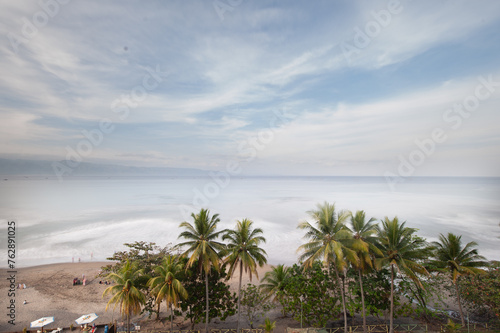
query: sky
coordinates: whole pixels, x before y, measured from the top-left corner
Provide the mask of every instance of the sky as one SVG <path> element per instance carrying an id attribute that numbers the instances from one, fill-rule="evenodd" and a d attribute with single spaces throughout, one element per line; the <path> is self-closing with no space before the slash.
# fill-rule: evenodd
<path id="1" fill-rule="evenodd" d="M 108 1 L 40 0 L 40 1 L 0 1 L 0 158 L 62 160 L 71 166 L 83 162 L 160 167 L 184 167 L 233 172 L 245 175 L 351 175 L 397 177 L 422 176 L 500 176 L 500 2 L 495 0 L 360 1 L 261 1 L 255 0 L 175 1 Z"/>

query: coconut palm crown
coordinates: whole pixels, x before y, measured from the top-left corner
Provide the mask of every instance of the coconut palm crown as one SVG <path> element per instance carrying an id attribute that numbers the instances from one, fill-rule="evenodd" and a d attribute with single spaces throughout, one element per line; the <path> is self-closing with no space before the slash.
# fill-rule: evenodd
<path id="1" fill-rule="evenodd" d="M 187 291 L 179 280 L 184 270 L 184 266 L 178 261 L 178 257 L 173 255 L 167 255 L 164 260 L 163 264 L 156 267 L 155 270 L 157 276 L 149 280 L 147 284 L 152 290 L 153 294 L 156 295 L 156 302 L 159 306 L 162 300 L 166 300 L 167 306 L 171 308 L 171 312 L 173 312 L 173 307 L 177 307 L 181 298 L 185 300 L 188 296 Z M 171 331 L 173 328 L 173 314 L 171 314 Z"/>
<path id="2" fill-rule="evenodd" d="M 243 268 L 244 272 L 249 274 L 251 281 L 253 274 L 258 278 L 257 266 L 261 267 L 268 261 L 266 260 L 267 252 L 258 246 L 262 243 L 266 243 L 266 239 L 262 236 L 263 232 L 262 229 L 258 228 L 252 229 L 253 221 L 246 219 L 242 220 L 237 222 L 235 230 L 227 230 L 223 237 L 223 240 L 228 241 L 226 248 L 222 253 L 227 255 L 224 261 L 224 265 L 229 265 L 228 276 L 233 276 L 235 270 L 238 264 L 241 264 L 240 268 Z"/>
<path id="3" fill-rule="evenodd" d="M 457 283 L 461 275 L 473 275 L 485 273 L 482 267 L 487 267 L 488 263 L 485 258 L 478 253 L 476 242 L 469 242 L 463 247 L 461 237 L 450 233 L 446 236 L 440 233 L 438 242 L 433 242 L 432 245 L 434 248 L 434 258 L 430 263 L 432 267 L 439 271 L 449 272 L 452 281 L 455 286 L 456 292 L 462 324 L 465 325 L 465 321 L 460 298 L 460 291 Z"/>
<path id="4" fill-rule="evenodd" d="M 357 263 L 359 259 L 354 251 L 350 249 L 346 246 L 347 240 L 352 238 L 350 230 L 346 227 L 345 223 L 350 213 L 342 210 L 337 216 L 335 205 L 326 202 L 323 204 L 318 204 L 317 209 L 308 212 L 315 222 L 315 226 L 307 221 L 301 222 L 297 228 L 306 230 L 305 238 L 310 241 L 298 247 L 298 251 L 302 253 L 299 258 L 306 267 L 311 267 L 313 262 L 317 260 L 321 261 L 326 265 L 330 263 L 334 263 L 338 270 L 342 270 L 347 267 L 346 258 L 350 261 Z"/>
<path id="5" fill-rule="evenodd" d="M 289 273 L 289 267 L 284 266 L 283 264 L 280 264 L 276 266 L 271 266 L 271 270 L 265 273 L 264 277 L 261 280 L 259 287 L 265 294 L 267 299 L 273 297 L 272 302 L 279 302 L 280 298 L 282 297 L 281 292 L 284 290 Z"/>
<path id="6" fill-rule="evenodd" d="M 177 238 L 184 238 L 186 241 L 175 246 L 178 248 L 189 247 L 183 252 L 182 256 L 190 256 L 186 264 L 186 268 L 190 267 L 198 260 L 200 271 L 203 270 L 207 275 L 210 271 L 210 267 L 214 267 L 218 272 L 220 269 L 220 257 L 219 252 L 225 248 L 225 245 L 217 240 L 227 231 L 225 230 L 217 231 L 217 225 L 220 221 L 218 213 L 211 216 L 209 209 L 201 209 L 198 214 L 192 213 L 193 223 L 183 222 L 178 226 L 186 229 Z"/>
<path id="7" fill-rule="evenodd" d="M 145 301 L 145 295 L 138 289 L 137 285 L 143 271 L 137 267 L 137 265 L 127 260 L 124 266 L 116 273 L 111 273 L 107 275 L 108 279 L 113 280 L 116 284 L 105 289 L 102 296 L 105 297 L 108 293 L 113 295 L 106 305 L 105 311 L 107 311 L 110 305 L 114 303 L 114 308 L 120 304 L 120 312 L 127 320 L 127 331 L 130 331 L 130 316 L 141 312 L 141 308 Z"/>

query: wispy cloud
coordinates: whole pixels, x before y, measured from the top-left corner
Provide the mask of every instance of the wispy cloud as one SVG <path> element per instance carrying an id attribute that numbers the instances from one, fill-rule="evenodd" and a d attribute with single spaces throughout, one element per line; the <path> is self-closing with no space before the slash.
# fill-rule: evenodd
<path id="1" fill-rule="evenodd" d="M 68 2 L 29 38 L 23 35 L 23 28 L 42 8 L 37 2 L 1 3 L 0 17 L 2 21 L 0 47 L 0 104 L 2 148 L 0 154 L 44 155 L 48 158 L 64 158 L 65 147 L 82 139 L 81 131 L 96 128 L 102 119 L 109 119 L 116 127 L 88 159 L 146 165 L 167 165 L 217 168 L 238 155 L 238 143 L 266 129 L 275 111 L 285 107 L 296 117 L 282 128 L 277 128 L 273 139 L 246 171 L 280 173 L 285 164 L 294 173 L 342 173 L 379 174 L 410 148 L 415 140 L 426 136 L 435 126 L 443 126 L 442 114 L 448 107 L 468 94 L 480 75 L 499 77 L 500 62 L 496 56 L 500 50 L 498 35 L 494 33 L 500 26 L 500 3 L 486 0 L 479 5 L 468 1 L 431 3 L 401 0 L 398 12 L 392 14 L 387 25 L 377 21 L 376 15 L 388 10 L 387 1 L 302 4 L 269 4 L 263 1 L 247 2 L 237 7 L 221 21 L 211 4 L 191 3 Z M 496 126 L 498 103 L 498 89 L 458 131 L 448 131 L 449 139 L 422 172 L 440 174 L 465 153 L 500 170 L 500 162 L 494 158 L 500 151 Z M 161 83 L 122 118 L 110 106 L 117 99 L 131 94 L 143 81 L 149 70 L 156 68 L 167 74 Z M 380 30 L 370 38 L 369 43 L 347 57 L 341 46 L 346 43 L 352 45 L 357 31 L 365 31 L 370 22 L 380 23 Z M 470 162 L 468 174 L 493 173 Z M 9 37 L 14 34 L 24 39 L 15 50 Z"/>

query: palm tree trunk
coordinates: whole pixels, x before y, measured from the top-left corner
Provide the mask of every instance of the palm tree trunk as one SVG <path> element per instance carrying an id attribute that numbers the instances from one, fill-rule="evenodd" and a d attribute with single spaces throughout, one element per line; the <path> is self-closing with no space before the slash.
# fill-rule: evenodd
<path id="1" fill-rule="evenodd" d="M 127 313 L 127 332 L 130 333 L 130 310 L 128 310 Z"/>
<path id="2" fill-rule="evenodd" d="M 347 314 L 345 300 L 344 289 L 342 286 L 342 282 L 339 275 L 338 270 L 335 263 L 334 264 L 334 268 L 337 280 L 337 282 L 341 291 L 341 296 L 343 309 L 344 315 L 344 333 L 347 333 Z"/>
<path id="3" fill-rule="evenodd" d="M 462 307 L 461 303 L 460 294 L 458 286 L 458 278 L 456 282 L 455 281 L 455 286 L 456 290 L 458 303 L 459 307 L 459 310 L 461 318 L 462 327 L 465 327 L 465 322 Z"/>
<path id="4" fill-rule="evenodd" d="M 157 314 L 156 319 L 159 320 L 160 314 L 160 308 L 161 302 L 157 304 Z"/>
<path id="5" fill-rule="evenodd" d="M 188 307 L 190 318 L 191 326 L 191 330 L 194 330 L 194 327 L 195 323 L 193 317 L 192 318 L 191 306 L 188 305 Z"/>
<path id="6" fill-rule="evenodd" d="M 349 296 L 351 302 L 352 300 L 352 295 L 349 295 L 348 289 L 347 274 L 347 269 L 345 268 L 343 272 L 343 277 L 341 278 L 342 280 L 343 288 L 346 301 L 346 305 L 347 303 L 347 299 Z M 354 315 L 351 316 L 350 325 L 353 326 L 354 326 Z"/>
<path id="7" fill-rule="evenodd" d="M 391 263 L 391 286 L 390 305 L 390 328 L 389 333 L 394 333 L 393 326 L 393 322 L 394 302 L 394 267 Z"/>
<path id="8" fill-rule="evenodd" d="M 241 293 L 242 276 L 243 270 L 243 264 L 241 260 L 240 262 L 240 272 L 239 279 L 238 298 L 238 314 L 237 329 L 237 333 L 240 333 L 240 311 Z"/>
<path id="9" fill-rule="evenodd" d="M 209 293 L 208 278 L 208 274 L 209 273 L 205 272 L 205 276 L 206 294 L 206 320 L 205 329 L 206 333 L 209 333 L 208 329 L 209 315 Z"/>
<path id="10" fill-rule="evenodd" d="M 359 279 L 361 295 L 362 309 L 363 327 L 363 332 L 366 333 L 367 333 L 366 324 L 366 320 L 365 303 L 363 285 L 362 278 L 361 269 L 358 269 Z"/>
<path id="11" fill-rule="evenodd" d="M 171 305 L 171 333 L 173 330 L 173 302 Z"/>

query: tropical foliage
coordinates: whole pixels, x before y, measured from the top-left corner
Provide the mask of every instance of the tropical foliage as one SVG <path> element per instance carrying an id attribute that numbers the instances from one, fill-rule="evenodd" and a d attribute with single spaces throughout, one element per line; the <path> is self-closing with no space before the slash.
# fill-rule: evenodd
<path id="1" fill-rule="evenodd" d="M 179 226 L 185 229 L 179 236 L 179 238 L 184 238 L 186 241 L 177 245 L 179 248 L 188 247 L 182 255 L 189 256 L 186 266 L 191 267 L 197 261 L 200 272 L 205 272 L 206 303 L 205 313 L 205 331 L 208 333 L 209 313 L 209 287 L 208 276 L 212 267 L 219 272 L 221 259 L 219 253 L 225 248 L 224 244 L 217 240 L 226 231 L 217 231 L 217 225 L 220 221 L 218 214 L 211 216 L 209 210 L 201 209 L 198 214 L 192 213 L 193 223 L 183 222 Z"/>
<path id="2" fill-rule="evenodd" d="M 484 274 L 466 276 L 459 281 L 459 289 L 465 291 L 462 293 L 465 305 L 469 313 L 473 314 L 477 319 L 484 318 L 491 320 L 500 320 L 500 262 L 492 262 L 491 267 L 488 268 Z"/>
<path id="3" fill-rule="evenodd" d="M 140 291 L 144 293 L 145 298 L 145 302 L 141 313 L 148 313 L 150 318 L 152 314 L 156 314 L 156 318 L 159 319 L 160 311 L 160 304 L 156 302 L 156 296 L 148 288 L 147 283 L 151 277 L 155 275 L 154 271 L 157 266 L 161 264 L 165 257 L 173 253 L 172 247 L 170 244 L 164 247 L 161 247 L 152 242 L 137 241 L 133 243 L 127 243 L 123 244 L 129 249 L 124 251 L 115 252 L 112 257 L 106 258 L 115 262 L 115 265 L 108 265 L 102 268 L 99 276 L 104 277 L 112 272 L 118 272 L 128 261 L 134 263 L 141 268 L 142 273 L 138 278 L 136 282 L 136 286 Z"/>
<path id="4" fill-rule="evenodd" d="M 438 242 L 433 242 L 433 246 L 435 246 L 434 259 L 431 263 L 435 268 L 449 273 L 451 279 L 455 287 L 457 300 L 461 318 L 462 326 L 465 326 L 465 321 L 461 301 L 459 283 L 459 278 L 463 275 L 474 275 L 486 272 L 481 267 L 487 266 L 487 264 L 484 257 L 479 255 L 476 247 L 478 243 L 470 242 L 463 246 L 462 247 L 461 236 L 457 236 L 449 232 L 447 236 L 440 234 Z"/>
<path id="5" fill-rule="evenodd" d="M 236 314 L 236 295 L 230 292 L 229 285 L 224 282 L 227 276 L 225 268 L 223 267 L 218 271 L 213 267 L 208 275 L 209 305 L 209 323 L 213 318 L 218 318 L 223 321 L 228 317 Z M 189 297 L 180 304 L 185 318 L 191 322 L 191 328 L 193 329 L 195 324 L 201 323 L 205 323 L 206 319 L 205 313 L 206 305 L 206 290 L 204 272 L 200 272 L 197 268 L 197 263 L 194 263 L 187 271 L 188 278 L 183 283 L 184 286 L 188 293 Z"/>
<path id="6" fill-rule="evenodd" d="M 374 270 L 361 276 L 363 285 L 365 310 L 367 314 L 378 317 L 382 316 L 387 311 L 390 309 L 390 292 L 391 288 L 390 271 L 384 268 L 379 270 Z M 352 312 L 357 313 L 362 309 L 361 283 L 349 283 L 349 293 L 348 307 Z M 349 269 L 346 279 L 354 281 L 358 276 L 358 272 Z M 399 293 L 394 294 L 394 301 L 396 309 L 399 305 Z"/>
<path id="7" fill-rule="evenodd" d="M 462 237 L 453 234 L 439 235 L 439 241 L 429 244 L 417 234 L 417 230 L 394 218 L 377 221 L 362 212 L 338 211 L 334 204 L 324 203 L 308 212 L 310 219 L 299 224 L 298 228 L 304 231 L 305 242 L 298 248 L 300 262 L 289 267 L 282 265 L 271 266 L 262 278 L 259 286 L 251 284 L 242 287 L 243 274 L 258 278 L 257 268 L 267 262 L 267 254 L 261 246 L 265 243 L 264 232 L 248 219 L 237 221 L 234 230 L 218 230 L 219 216 L 205 209 L 191 215 L 192 222 L 182 222 L 179 237 L 183 241 L 174 247 L 159 247 L 155 243 L 139 242 L 125 244 L 127 251 L 117 252 L 110 258 L 116 264 L 103 267 L 101 275 L 114 283 L 103 292 L 103 297 L 110 295 L 106 310 L 111 306 L 118 307 L 130 329 L 130 317 L 139 313 L 160 314 L 160 306 L 164 300 L 170 311 L 170 329 L 173 330 L 173 315 L 181 315 L 190 321 L 192 330 L 195 324 L 204 323 L 207 331 L 209 322 L 214 318 L 225 319 L 238 313 L 238 331 L 240 327 L 240 315 L 245 316 L 251 328 L 260 323 L 269 309 L 280 305 L 284 315 L 289 315 L 302 325 L 324 327 L 333 321 L 340 320 L 347 331 L 347 316 L 361 315 L 366 332 L 366 315 L 381 317 L 389 315 L 389 331 L 393 333 L 393 319 L 400 315 L 428 320 L 433 319 L 443 320 L 438 310 L 443 306 L 444 291 L 451 291 L 458 301 L 462 325 L 449 321 L 444 330 L 453 331 L 464 325 L 463 306 L 476 320 L 500 318 L 500 263 L 489 264 L 479 253 L 476 242 L 462 243 Z M 227 280 L 238 276 L 238 297 L 231 292 Z M 260 326 L 270 333 L 275 327 L 275 323 L 266 318 L 265 324 Z"/>
<path id="8" fill-rule="evenodd" d="M 326 202 L 322 205 L 317 205 L 317 209 L 308 212 L 314 222 L 312 223 L 306 221 L 299 224 L 299 228 L 306 231 L 304 238 L 310 241 L 299 247 L 298 251 L 302 252 L 300 259 L 303 263 L 304 267 L 311 267 L 314 262 L 318 260 L 322 261 L 324 266 L 328 267 L 332 262 L 341 296 L 344 319 L 344 332 L 347 333 L 347 313 L 344 286 L 341 282 L 339 271 L 344 271 L 347 267 L 348 262 L 359 264 L 359 259 L 356 252 L 346 246 L 352 238 L 350 230 L 346 227 L 345 223 L 350 214 L 349 212 L 341 212 L 337 214 L 334 204 L 330 204 Z"/>
<path id="9" fill-rule="evenodd" d="M 289 276 L 289 268 L 282 264 L 276 266 L 272 266 L 270 271 L 266 272 L 260 283 L 259 287 L 263 292 L 266 296 L 266 299 L 271 299 L 272 297 L 272 302 L 275 303 L 281 302 L 283 296 L 283 292 L 286 286 Z"/>
<path id="10" fill-rule="evenodd" d="M 296 320 L 302 322 L 308 326 L 323 327 L 326 325 L 327 321 L 340 315 L 342 310 L 341 304 L 341 300 L 338 295 L 339 286 L 334 271 L 334 265 L 331 264 L 325 268 L 321 262 L 316 261 L 311 264 L 312 266 L 304 268 L 296 264 L 289 269 L 289 277 L 283 291 L 280 291 L 280 300 L 286 313 L 289 313 Z"/>
<path id="11" fill-rule="evenodd" d="M 166 300 L 167 306 L 171 308 L 171 330 L 173 330 L 173 308 L 178 306 L 180 300 L 188 298 L 188 294 L 181 281 L 182 275 L 184 270 L 184 266 L 178 260 L 177 256 L 170 255 L 165 257 L 163 264 L 156 267 L 155 271 L 157 276 L 152 278 L 148 281 L 148 285 L 151 289 L 152 293 L 156 296 L 156 303 L 158 306 L 158 312 L 162 300 Z"/>
<path id="12" fill-rule="evenodd" d="M 123 243 L 129 250 L 116 252 L 112 256 L 106 259 L 116 262 L 114 265 L 110 265 L 103 267 L 101 276 L 104 276 L 111 272 L 117 272 L 125 265 L 127 261 L 136 262 L 146 275 L 150 274 L 154 271 L 155 267 L 161 264 L 165 256 L 173 253 L 172 246 L 169 244 L 164 247 L 159 246 L 152 242 L 137 241 L 133 243 Z"/>
<path id="13" fill-rule="evenodd" d="M 350 248 L 354 250 L 359 257 L 359 261 L 353 263 L 353 266 L 357 269 L 360 288 L 359 293 L 361 297 L 361 304 L 363 323 L 363 332 L 367 332 L 366 322 L 365 295 L 362 276 L 363 274 L 372 270 L 375 256 L 382 256 L 382 252 L 376 247 L 378 240 L 376 236 L 376 229 L 375 218 L 371 218 L 366 222 L 365 211 L 357 211 L 356 214 L 352 215 L 350 220 L 351 224 L 352 242 L 351 240 Z"/>
<path id="14" fill-rule="evenodd" d="M 254 328 L 255 321 L 264 316 L 272 307 L 270 303 L 266 299 L 265 295 L 258 287 L 253 284 L 248 283 L 241 291 L 241 310 L 242 314 L 246 316 L 250 328 Z"/>
<path id="15" fill-rule="evenodd" d="M 125 265 L 116 273 L 111 273 L 106 277 L 116 283 L 104 290 L 102 297 L 104 297 L 109 294 L 113 295 L 108 302 L 105 310 L 107 311 L 109 306 L 113 304 L 115 309 L 119 304 L 120 312 L 124 318 L 125 316 L 127 320 L 127 330 L 130 330 L 130 316 L 141 312 L 141 308 L 145 301 L 145 296 L 137 287 L 137 282 L 143 272 L 138 268 L 137 264 L 127 261 Z"/>
<path id="16" fill-rule="evenodd" d="M 264 324 L 259 326 L 262 328 L 263 328 L 266 333 L 272 333 L 276 326 L 276 321 L 272 322 L 271 321 L 269 318 L 266 318 Z"/>
<path id="17" fill-rule="evenodd" d="M 378 246 L 382 253 L 382 257 L 375 260 L 377 267 L 389 267 L 391 275 L 390 318 L 389 333 L 394 333 L 393 321 L 394 317 L 394 282 L 398 272 L 409 278 L 416 283 L 419 288 L 423 288 L 422 284 L 417 273 L 429 275 L 424 266 L 418 263 L 419 260 L 423 260 L 426 255 L 426 244 L 424 240 L 415 236 L 416 229 L 406 227 L 406 222 L 400 223 L 397 217 L 391 220 L 386 217 L 382 222 L 382 226 L 378 226 Z"/>
<path id="18" fill-rule="evenodd" d="M 224 264 L 229 266 L 228 278 L 233 276 L 239 264 L 238 305 L 238 313 L 237 332 L 240 333 L 240 323 L 241 287 L 243 272 L 248 273 L 251 281 L 254 274 L 258 279 L 257 265 L 260 267 L 267 263 L 266 253 L 263 249 L 259 247 L 261 243 L 265 243 L 266 239 L 262 236 L 263 232 L 260 228 L 252 229 L 253 222 L 247 219 L 238 221 L 235 230 L 229 230 L 223 235 L 223 240 L 228 241 L 226 247 L 222 252 L 226 257 L 224 260 Z"/>

